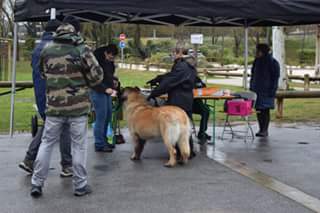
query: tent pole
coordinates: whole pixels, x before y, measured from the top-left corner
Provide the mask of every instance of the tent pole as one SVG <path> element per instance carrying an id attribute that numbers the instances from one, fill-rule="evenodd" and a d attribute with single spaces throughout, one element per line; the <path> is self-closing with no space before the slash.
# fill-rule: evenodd
<path id="1" fill-rule="evenodd" d="M 246 91 L 247 90 L 248 84 L 248 37 L 249 29 L 246 25 L 245 30 L 245 37 L 244 35 L 245 42 L 244 40 L 245 44 L 245 48 L 244 57 L 245 62 L 244 65 L 243 82 L 243 87 Z"/>
<path id="2" fill-rule="evenodd" d="M 11 80 L 12 84 L 11 89 L 11 97 L 10 116 L 10 129 L 9 133 L 11 137 L 13 137 L 14 127 L 14 109 L 15 103 L 16 77 L 16 67 L 17 53 L 18 31 L 18 24 L 16 23 L 14 23 L 14 34 L 13 49 L 12 68 L 12 75 Z"/>
<path id="3" fill-rule="evenodd" d="M 320 25 L 317 25 L 316 38 L 316 53 L 315 68 L 315 76 L 320 76 Z"/>
<path id="4" fill-rule="evenodd" d="M 286 90 L 287 88 L 287 75 L 285 61 L 285 40 L 284 27 L 273 27 L 273 34 L 272 49 L 273 57 L 279 62 L 280 68 L 280 74 L 278 88 L 282 90 Z"/>

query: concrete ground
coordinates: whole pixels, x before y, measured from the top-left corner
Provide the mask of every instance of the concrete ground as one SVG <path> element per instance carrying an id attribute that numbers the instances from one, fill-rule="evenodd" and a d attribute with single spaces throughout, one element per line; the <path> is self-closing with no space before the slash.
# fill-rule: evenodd
<path id="1" fill-rule="evenodd" d="M 16 135 L 12 140 L 6 136 L 0 136 L 0 193 L 1 213 L 74 212 L 87 212 L 96 213 L 101 212 L 138 213 L 161 212 L 232 213 L 297 213 L 320 212 L 310 210 L 304 206 L 302 202 L 293 201 L 280 193 L 273 191 L 226 166 L 221 163 L 207 157 L 208 150 L 221 152 L 228 158 L 273 177 L 277 180 L 296 188 L 312 196 L 316 199 L 320 199 L 320 186 L 318 182 L 320 174 L 319 156 L 320 144 L 319 140 L 320 128 L 316 125 L 286 125 L 282 126 L 272 126 L 268 140 L 256 140 L 252 143 L 244 143 L 242 139 L 236 139 L 231 142 L 227 140 L 217 140 L 216 147 L 197 147 L 200 151 L 195 159 L 191 160 L 188 165 L 169 169 L 162 166 L 167 158 L 167 153 L 162 143 L 148 143 L 144 152 L 142 161 L 136 163 L 129 160 L 132 149 L 127 132 L 123 132 L 127 141 L 125 145 L 118 145 L 114 153 L 94 153 L 92 131 L 89 135 L 88 165 L 89 179 L 94 191 L 91 195 L 79 198 L 73 196 L 71 179 L 63 179 L 58 176 L 60 170 L 58 148 L 54 150 L 49 176 L 43 190 L 44 194 L 41 199 L 34 199 L 30 197 L 30 177 L 17 167 L 18 163 L 22 160 L 31 137 L 27 135 Z M 217 133 L 221 134 L 221 129 L 217 127 Z"/>

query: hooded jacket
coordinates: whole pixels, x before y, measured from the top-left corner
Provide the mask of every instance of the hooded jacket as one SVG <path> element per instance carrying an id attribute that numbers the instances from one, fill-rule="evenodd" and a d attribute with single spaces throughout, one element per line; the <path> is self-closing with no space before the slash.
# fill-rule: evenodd
<path id="1" fill-rule="evenodd" d="M 44 32 L 42 36 L 41 41 L 35 48 L 32 53 L 31 65 L 32 67 L 32 73 L 34 88 L 35 99 L 39 114 L 41 115 L 42 119 L 45 119 L 46 99 L 46 80 L 42 78 L 40 73 L 39 66 L 40 54 L 43 49 L 47 44 L 53 40 L 53 33 L 51 32 Z"/>
<path id="2" fill-rule="evenodd" d="M 191 57 L 185 57 L 176 60 L 170 72 L 166 74 L 156 77 L 155 79 L 160 85 L 154 89 L 151 93 L 149 97 L 151 98 L 159 96 L 163 94 L 168 94 L 168 99 L 167 104 L 177 106 L 183 109 L 188 115 L 190 118 L 192 115 L 193 91 L 194 86 L 197 72 L 195 66 L 194 59 Z"/>
<path id="3" fill-rule="evenodd" d="M 49 43 L 42 51 L 40 59 L 40 71 L 42 75 L 47 80 L 46 91 L 47 105 L 46 116 L 60 116 L 75 117 L 85 115 L 89 112 L 90 104 L 88 90 L 88 86 L 92 87 L 99 84 L 103 78 L 103 72 L 89 47 L 83 43 L 84 41 L 81 36 L 77 34 L 73 26 L 69 24 L 63 24 L 57 29 L 57 33 L 54 37 L 53 42 Z"/>
<path id="4" fill-rule="evenodd" d="M 278 81 L 280 73 L 280 67 L 278 62 L 273 58 L 271 54 L 267 54 L 267 55 L 261 57 L 254 60 L 251 72 L 250 86 L 250 90 L 254 91 L 259 96 L 271 97 L 273 98 L 275 97 L 278 86 Z"/>
<path id="5" fill-rule="evenodd" d="M 104 76 L 103 81 L 98 85 L 91 88 L 94 90 L 100 93 L 105 93 L 106 89 L 110 88 L 115 89 L 113 81 L 118 79 L 115 76 L 114 78 L 115 69 L 115 65 L 113 61 L 108 61 L 110 60 L 105 59 L 104 51 L 101 51 L 104 49 L 99 49 L 99 48 L 94 51 L 94 54 L 99 64 L 103 70 L 104 74 Z"/>

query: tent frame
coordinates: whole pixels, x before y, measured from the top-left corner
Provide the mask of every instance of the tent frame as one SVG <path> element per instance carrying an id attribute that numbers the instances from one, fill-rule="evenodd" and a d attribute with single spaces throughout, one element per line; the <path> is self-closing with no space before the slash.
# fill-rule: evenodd
<path id="1" fill-rule="evenodd" d="M 270 18 L 249 21 L 249 19 L 238 17 L 218 17 L 196 16 L 195 17 L 187 15 L 162 13 L 158 14 L 144 14 L 138 13 L 134 14 L 123 12 L 108 12 L 83 9 L 59 9 L 53 8 L 46 10 L 46 14 L 36 16 L 39 18 L 44 18 L 48 17 L 50 12 L 50 19 L 54 19 L 57 16 L 61 16 L 72 15 L 83 21 L 97 23 L 102 23 L 82 16 L 80 15 L 84 13 L 90 13 L 99 16 L 104 17 L 104 23 L 127 23 L 144 22 L 154 24 L 172 26 L 192 26 L 190 25 L 198 26 L 231 26 L 244 27 L 244 38 L 245 48 L 244 55 L 245 61 L 243 82 L 243 86 L 246 90 L 248 86 L 248 57 L 249 53 L 248 42 L 249 27 L 252 26 L 262 24 L 266 21 L 270 21 L 280 25 L 291 25 L 295 24 L 295 21 L 288 22 L 290 21 L 277 20 Z M 10 117 L 10 135 L 13 136 L 14 126 L 13 122 L 14 120 L 14 104 L 16 81 L 16 73 L 17 41 L 18 25 L 15 21 L 14 28 L 14 46 L 12 68 L 11 108 Z M 181 19 L 183 23 L 177 24 L 170 23 L 162 19 L 172 17 L 182 18 Z"/>

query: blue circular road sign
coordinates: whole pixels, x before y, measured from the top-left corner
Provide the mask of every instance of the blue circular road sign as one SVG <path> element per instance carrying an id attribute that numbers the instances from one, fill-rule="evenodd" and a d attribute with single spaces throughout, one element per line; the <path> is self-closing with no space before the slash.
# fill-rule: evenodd
<path id="1" fill-rule="evenodd" d="M 121 41 L 119 43 L 119 47 L 123 49 L 123 47 L 124 49 L 126 45 L 125 42 Z"/>

